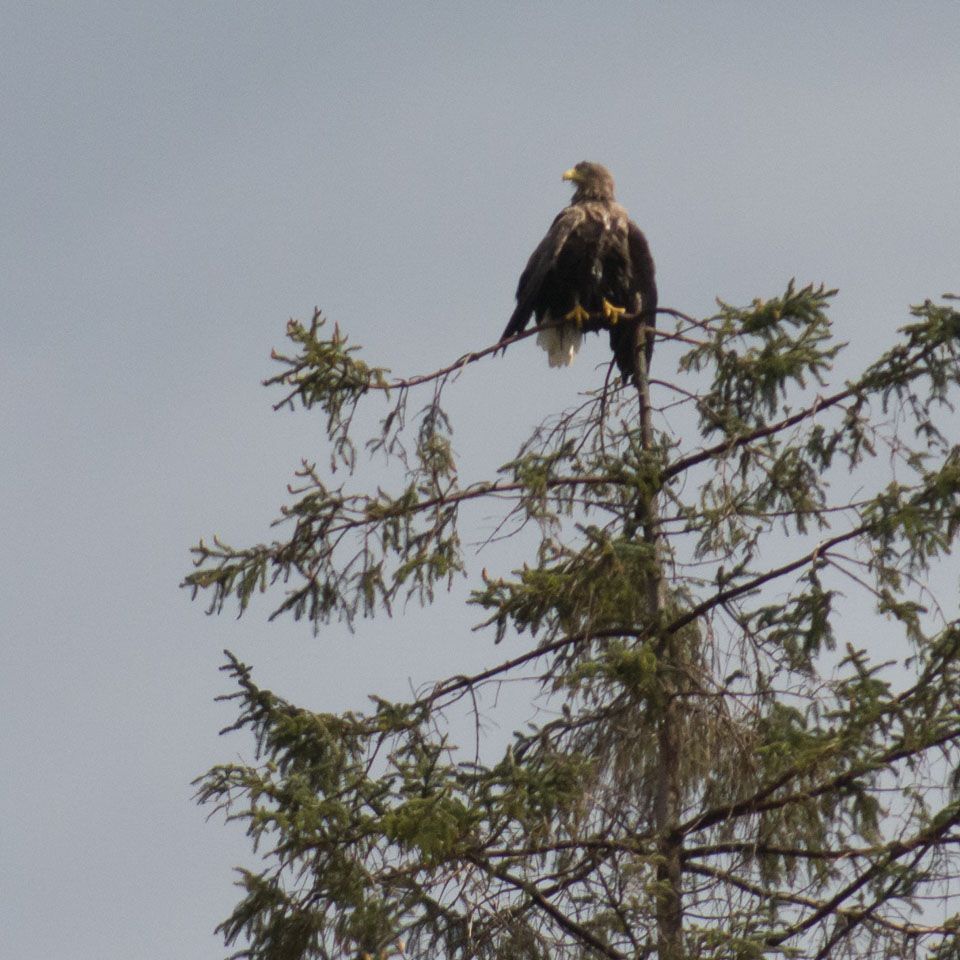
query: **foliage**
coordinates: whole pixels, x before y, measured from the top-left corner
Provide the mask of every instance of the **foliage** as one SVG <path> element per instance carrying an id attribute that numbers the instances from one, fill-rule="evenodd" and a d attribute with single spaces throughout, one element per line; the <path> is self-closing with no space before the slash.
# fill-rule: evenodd
<path id="1" fill-rule="evenodd" d="M 960 529 L 960 449 L 952 443 L 951 401 L 959 381 L 960 315 L 949 298 L 915 307 L 899 342 L 872 362 L 859 378 L 828 392 L 835 345 L 826 313 L 833 291 L 790 285 L 782 296 L 697 321 L 679 315 L 674 338 L 686 345 L 677 384 L 657 382 L 655 401 L 683 431 L 652 433 L 636 418 L 635 395 L 605 388 L 536 430 L 514 459 L 491 477 L 464 484 L 457 467 L 441 402 L 452 372 L 493 352 L 469 356 L 431 376 L 402 381 L 361 362 L 338 329 L 326 340 L 323 318 L 287 330 L 297 349 L 270 383 L 288 391 L 280 403 L 324 411 L 334 467 L 357 468 L 353 413 L 374 393 L 392 404 L 368 446 L 403 468 L 400 489 L 357 492 L 306 462 L 279 521 L 282 538 L 246 549 L 200 542 L 186 586 L 209 596 L 211 612 L 283 584 L 277 609 L 321 626 L 394 611 L 398 599 L 430 604 L 437 589 L 468 573 L 461 544 L 461 507 L 475 501 L 501 513 L 503 531 L 536 530 L 536 552 L 512 573 L 481 574 L 469 597 L 493 640 L 527 636 L 525 651 L 474 676 L 450 678 L 405 704 L 376 699 L 372 710 L 334 715 L 297 707 L 254 684 L 250 667 L 227 655 L 239 716 L 229 730 L 253 734 L 258 762 L 218 765 L 198 781 L 199 798 L 244 823 L 264 868 L 240 873 L 245 896 L 220 929 L 240 957 L 579 957 L 954 957 L 960 955 L 954 887 L 960 819 L 960 637 L 954 583 L 937 599 L 943 565 Z M 443 717 L 454 702 L 534 668 L 550 718 L 516 734 L 497 759 L 466 758 L 451 745 Z M 406 406 L 415 390 L 433 391 L 414 417 Z"/>

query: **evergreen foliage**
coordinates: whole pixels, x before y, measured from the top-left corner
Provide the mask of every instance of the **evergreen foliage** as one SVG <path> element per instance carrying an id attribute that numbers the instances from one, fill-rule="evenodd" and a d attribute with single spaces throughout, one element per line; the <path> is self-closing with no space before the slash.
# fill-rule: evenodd
<path id="1" fill-rule="evenodd" d="M 960 653 L 956 564 L 948 556 L 960 526 L 960 455 L 952 406 L 960 379 L 960 316 L 952 298 L 915 307 L 900 339 L 852 382 L 829 388 L 835 345 L 826 314 L 832 291 L 790 285 L 782 296 L 697 321 L 676 314 L 683 373 L 698 389 L 656 381 L 652 387 L 659 426 L 683 422 L 683 436 L 652 430 L 631 388 L 605 387 L 534 432 L 515 459 L 485 479 L 465 483 L 458 472 L 442 402 L 452 373 L 496 349 L 470 355 L 433 375 L 402 381 L 362 362 L 337 328 L 329 335 L 322 317 L 287 327 L 295 349 L 268 383 L 285 391 L 277 406 L 321 408 L 334 466 L 348 468 L 347 482 L 305 461 L 273 541 L 242 549 L 200 541 L 186 585 L 218 611 L 235 602 L 242 613 L 256 592 L 277 591 L 277 610 L 314 626 L 393 612 L 398 601 L 425 604 L 466 570 L 461 541 L 461 506 L 474 501 L 502 517 L 502 530 L 536 529 L 536 549 L 511 572 L 482 573 L 469 596 L 491 641 L 525 637 L 524 651 L 474 676 L 452 676 L 413 700 L 336 715 L 299 707 L 255 685 L 251 668 L 227 654 L 238 715 L 230 730 L 253 735 L 257 762 L 217 765 L 198 781 L 198 799 L 245 823 L 262 867 L 241 872 L 242 899 L 220 929 L 234 956 L 270 960 L 353 957 L 550 958 L 959 957 Z M 464 756 L 450 743 L 443 712 L 461 697 L 532 670 L 541 679 L 550 718 L 516 734 L 496 761 Z M 348 487 L 359 455 L 353 415 L 373 394 L 389 396 L 389 411 L 367 446 L 402 465 L 405 486 L 361 492 Z M 407 409 L 417 390 L 427 395 L 419 414 Z M 951 579 L 946 593 L 932 583 L 946 571 Z"/>

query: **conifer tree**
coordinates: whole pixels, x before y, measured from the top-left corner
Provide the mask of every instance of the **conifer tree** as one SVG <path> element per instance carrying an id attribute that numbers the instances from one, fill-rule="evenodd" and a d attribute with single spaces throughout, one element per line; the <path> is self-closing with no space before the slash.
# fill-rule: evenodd
<path id="1" fill-rule="evenodd" d="M 489 669 L 442 679 L 412 698 L 334 715 L 318 704 L 298 706 L 256 685 L 254 669 L 227 654 L 237 716 L 229 730 L 252 736 L 251 761 L 219 764 L 198 780 L 198 799 L 244 822 L 259 858 L 239 873 L 243 897 L 219 929 L 236 956 L 270 960 L 407 957 L 542 960 L 577 958 L 960 957 L 960 640 L 956 564 L 949 555 L 960 526 L 960 452 L 954 408 L 960 376 L 960 315 L 950 297 L 916 307 L 896 342 L 847 384 L 830 383 L 837 346 L 826 314 L 833 291 L 790 285 L 783 295 L 699 321 L 674 313 L 683 355 L 675 382 L 641 379 L 643 396 L 610 381 L 534 431 L 512 462 L 476 479 L 457 470 L 444 398 L 460 365 L 491 362 L 492 347 L 427 376 L 398 381 L 360 359 L 358 349 L 317 313 L 310 324 L 289 323 L 290 355 L 276 355 L 279 404 L 323 414 L 332 460 L 349 478 L 305 461 L 273 542 L 242 548 L 200 541 L 186 585 L 218 611 L 235 602 L 242 613 L 258 591 L 274 596 L 275 612 L 322 627 L 343 620 L 363 634 L 411 599 L 426 606 L 455 576 L 471 577 L 470 603 L 489 640 Z M 490 758 L 455 748 L 445 724 L 451 705 L 505 680 L 533 674 L 540 680 L 545 714 Z M 503 531 L 536 530 L 536 544 L 504 570 L 468 569 L 461 543 L 462 509 L 472 502 L 501 517 Z M 367 446 L 403 466 L 400 486 L 363 491 L 356 412 L 388 397 L 388 411 Z M 512 657 L 499 656 L 505 636 L 523 643 Z"/>

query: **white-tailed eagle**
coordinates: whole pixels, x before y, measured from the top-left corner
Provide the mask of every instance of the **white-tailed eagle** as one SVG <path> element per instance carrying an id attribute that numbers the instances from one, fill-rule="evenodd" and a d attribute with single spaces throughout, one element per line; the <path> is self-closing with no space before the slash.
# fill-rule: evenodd
<path id="1" fill-rule="evenodd" d="M 583 330 L 609 329 L 611 349 L 624 382 L 635 379 L 639 352 L 642 347 L 648 368 L 653 349 L 657 299 L 654 265 L 645 236 L 614 198 L 614 180 L 605 166 L 583 161 L 562 175 L 577 185 L 570 204 L 561 211 L 534 252 L 520 278 L 516 295 L 517 305 L 502 335 L 502 341 L 523 331 L 532 314 L 538 326 L 563 321 L 561 325 L 542 329 L 536 340 L 547 351 L 550 366 L 570 365 L 578 351 Z"/>

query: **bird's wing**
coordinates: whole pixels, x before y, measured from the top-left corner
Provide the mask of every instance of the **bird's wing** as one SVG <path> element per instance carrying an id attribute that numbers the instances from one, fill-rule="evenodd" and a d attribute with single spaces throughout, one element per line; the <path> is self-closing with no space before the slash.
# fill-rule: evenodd
<path id="1" fill-rule="evenodd" d="M 533 252 L 519 280 L 516 297 L 517 305 L 501 337 L 501 341 L 520 333 L 527 324 L 533 311 L 535 302 L 544 279 L 549 271 L 555 264 L 559 254 L 570 235 L 584 220 L 583 210 L 575 206 L 568 206 L 558 214 L 544 237 Z"/>
<path id="2" fill-rule="evenodd" d="M 651 331 L 656 325 L 656 312 L 658 296 L 655 278 L 655 267 L 645 235 L 631 220 L 628 225 L 628 239 L 632 272 L 636 289 L 640 293 L 643 321 Z M 647 363 L 649 364 L 653 349 L 654 339 L 652 333 L 648 333 L 645 349 Z"/>

